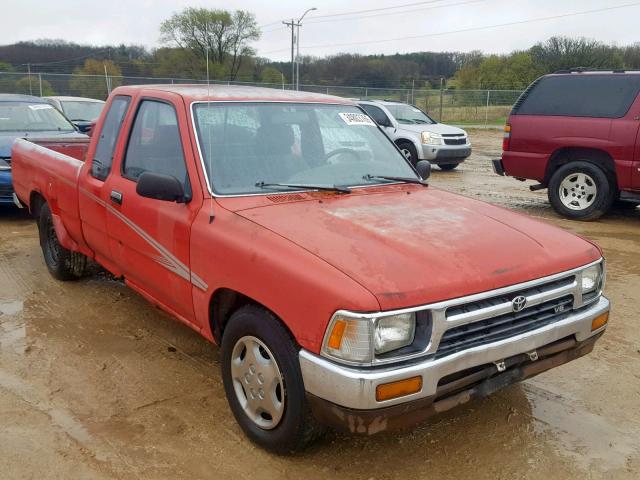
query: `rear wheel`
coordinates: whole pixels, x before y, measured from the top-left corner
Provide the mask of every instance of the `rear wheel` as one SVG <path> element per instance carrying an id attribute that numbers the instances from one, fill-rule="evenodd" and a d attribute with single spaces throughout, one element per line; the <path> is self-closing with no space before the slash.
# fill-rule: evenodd
<path id="1" fill-rule="evenodd" d="M 307 401 L 298 358 L 298 350 L 286 329 L 269 311 L 249 304 L 233 314 L 225 329 L 222 341 L 222 375 L 227 399 L 237 421 L 246 435 L 259 446 L 277 453 L 290 453 L 302 449 L 322 433 L 323 428 L 313 416 Z"/>
<path id="2" fill-rule="evenodd" d="M 441 170 L 446 171 L 450 171 L 456 169 L 459 165 L 459 163 L 453 163 L 451 164 L 442 164 L 438 165 Z"/>
<path id="3" fill-rule="evenodd" d="M 418 161 L 418 156 L 417 151 L 414 145 L 410 142 L 402 141 L 397 143 L 398 147 L 406 158 L 415 166 Z"/>
<path id="4" fill-rule="evenodd" d="M 59 280 L 66 281 L 80 278 L 84 274 L 87 259 L 84 255 L 69 250 L 60 245 L 54 226 L 51 212 L 49 206 L 45 203 L 41 208 L 38 222 L 40 243 L 46 266 L 53 277 Z"/>
<path id="5" fill-rule="evenodd" d="M 615 188 L 603 170 L 594 164 L 584 161 L 577 161 L 562 166 L 552 176 L 548 186 L 548 194 L 549 200 L 556 211 L 567 218 L 587 221 L 597 219 L 609 210 L 615 198 Z"/>

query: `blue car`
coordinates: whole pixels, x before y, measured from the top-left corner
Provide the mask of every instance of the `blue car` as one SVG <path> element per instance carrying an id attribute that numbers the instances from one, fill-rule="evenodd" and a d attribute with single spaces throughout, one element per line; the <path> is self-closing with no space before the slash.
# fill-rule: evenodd
<path id="1" fill-rule="evenodd" d="M 13 190 L 11 176 L 11 149 L 15 138 L 60 136 L 71 137 L 84 137 L 69 120 L 45 100 L 37 97 L 13 94 L 0 94 L 0 205 L 7 204 L 13 204 Z"/>

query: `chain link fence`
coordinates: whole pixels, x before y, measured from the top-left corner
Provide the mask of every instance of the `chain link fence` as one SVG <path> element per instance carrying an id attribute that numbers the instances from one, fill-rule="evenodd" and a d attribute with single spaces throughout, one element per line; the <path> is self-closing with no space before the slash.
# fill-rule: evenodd
<path id="1" fill-rule="evenodd" d="M 383 88 L 301 84 L 300 89 L 305 91 L 358 99 L 366 99 L 395 100 L 414 104 L 440 122 L 474 126 L 500 126 L 504 124 L 511 108 L 522 92 L 521 90 L 475 90 L 439 89 Z M 0 72 L 0 93 L 17 93 L 39 96 L 66 95 L 105 99 L 111 90 L 122 85 L 157 84 L 207 84 L 206 80 L 199 79 L 67 74 Z M 211 80 L 210 84 L 245 85 L 292 90 L 292 85 L 284 83 L 236 82 Z"/>

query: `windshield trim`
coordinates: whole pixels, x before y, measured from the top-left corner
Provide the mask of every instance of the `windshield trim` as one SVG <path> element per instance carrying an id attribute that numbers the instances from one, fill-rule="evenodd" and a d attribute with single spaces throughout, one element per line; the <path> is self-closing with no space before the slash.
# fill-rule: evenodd
<path id="1" fill-rule="evenodd" d="M 358 104 L 335 102 L 306 101 L 276 100 L 199 100 L 191 102 L 190 106 L 191 124 L 196 143 L 201 168 L 204 175 L 206 187 L 210 195 L 215 198 L 231 198 L 261 196 L 275 195 L 283 193 L 307 193 L 311 191 L 319 191 L 306 189 L 297 190 L 291 189 L 279 191 L 247 193 L 231 194 L 220 194 L 213 191 L 205 164 L 197 128 L 195 116 L 195 105 L 200 104 L 243 103 L 265 104 L 272 103 L 282 103 L 304 105 L 310 104 L 316 105 L 354 106 L 365 112 Z M 407 182 L 381 182 L 379 183 L 370 183 L 362 185 L 348 185 L 350 189 L 386 186 L 397 185 L 407 185 Z M 376 123 L 376 127 L 384 134 L 380 127 Z M 414 171 L 416 169 L 410 164 L 409 164 Z M 419 177 L 417 171 L 415 176 Z"/>

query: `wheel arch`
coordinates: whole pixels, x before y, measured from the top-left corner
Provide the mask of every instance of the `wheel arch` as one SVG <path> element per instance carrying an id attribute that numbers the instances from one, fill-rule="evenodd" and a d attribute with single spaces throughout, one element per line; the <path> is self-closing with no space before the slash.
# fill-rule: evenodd
<path id="1" fill-rule="evenodd" d="M 582 161 L 590 163 L 602 169 L 617 192 L 618 188 L 617 183 L 617 177 L 615 169 L 615 162 L 608 152 L 604 150 L 596 148 L 570 147 L 564 147 L 555 151 L 551 156 L 545 173 L 544 184 L 548 185 L 554 173 L 562 166 L 575 161 Z"/>
<path id="2" fill-rule="evenodd" d="M 209 302 L 209 327 L 214 340 L 217 345 L 221 345 L 226 326 L 233 313 L 239 309 L 247 305 L 253 305 L 264 309 L 269 312 L 281 323 L 296 345 L 299 345 L 290 329 L 280 316 L 264 304 L 241 292 L 230 288 L 221 287 L 214 291 Z"/>
<path id="3" fill-rule="evenodd" d="M 29 202 L 29 211 L 33 218 L 39 218 L 40 212 L 43 205 L 47 203 L 46 199 L 39 191 L 35 190 L 30 193 Z"/>

